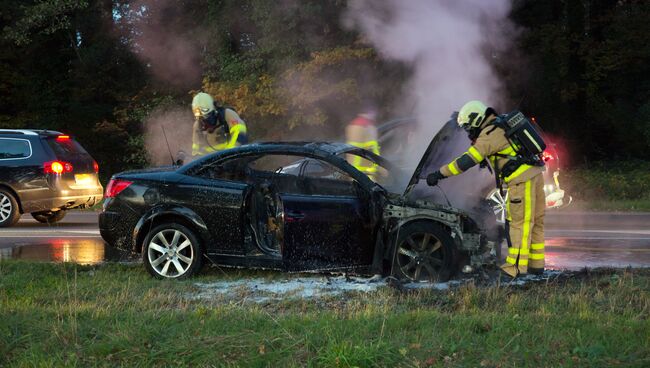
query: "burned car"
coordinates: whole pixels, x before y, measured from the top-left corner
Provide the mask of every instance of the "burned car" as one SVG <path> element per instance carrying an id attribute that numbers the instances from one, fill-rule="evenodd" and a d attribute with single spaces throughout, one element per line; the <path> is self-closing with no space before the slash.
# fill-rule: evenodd
<path id="1" fill-rule="evenodd" d="M 292 142 L 288 143 L 256 143 L 212 154 L 182 166 L 126 172 L 114 175 L 106 188 L 106 198 L 99 222 L 101 235 L 110 245 L 140 253 L 146 268 L 153 276 L 161 278 L 184 278 L 196 273 L 206 260 L 220 265 L 278 269 L 292 271 L 343 271 L 364 274 L 376 273 L 391 274 L 411 280 L 446 279 L 455 272 L 459 258 L 476 260 L 490 247 L 491 239 L 486 224 L 470 213 L 447 205 L 412 197 L 425 175 L 426 156 L 413 176 L 406 175 L 388 161 L 368 151 L 345 144 Z M 382 174 L 376 183 L 348 163 L 346 155 L 357 155 L 378 165 Z"/>

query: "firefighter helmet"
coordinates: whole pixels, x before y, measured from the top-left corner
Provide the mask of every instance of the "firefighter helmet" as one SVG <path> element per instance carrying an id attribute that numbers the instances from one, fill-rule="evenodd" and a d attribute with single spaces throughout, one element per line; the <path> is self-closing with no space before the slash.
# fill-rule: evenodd
<path id="1" fill-rule="evenodd" d="M 215 111 L 213 98 L 209 94 L 201 92 L 194 96 L 192 103 L 192 110 L 195 118 L 207 118 L 211 113 Z"/>
<path id="2" fill-rule="evenodd" d="M 485 118 L 486 112 L 488 108 L 485 104 L 478 100 L 470 101 L 463 105 L 458 114 L 457 122 L 459 126 L 466 130 L 480 127 L 483 122 Z"/>

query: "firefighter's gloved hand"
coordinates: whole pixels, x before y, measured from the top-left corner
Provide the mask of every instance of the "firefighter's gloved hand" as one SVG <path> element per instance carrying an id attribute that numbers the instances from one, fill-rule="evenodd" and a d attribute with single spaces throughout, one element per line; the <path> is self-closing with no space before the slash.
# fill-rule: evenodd
<path id="1" fill-rule="evenodd" d="M 428 185 L 431 186 L 436 186 L 440 180 L 445 178 L 445 177 L 440 171 L 436 171 L 436 172 L 429 174 L 426 179 Z"/>

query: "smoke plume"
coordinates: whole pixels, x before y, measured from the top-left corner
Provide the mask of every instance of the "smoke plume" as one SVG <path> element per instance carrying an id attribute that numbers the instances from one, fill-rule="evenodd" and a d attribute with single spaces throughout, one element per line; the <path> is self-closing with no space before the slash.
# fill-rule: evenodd
<path id="1" fill-rule="evenodd" d="M 404 99 L 415 102 L 417 118 L 427 126 L 429 131 L 436 132 L 448 119 L 452 112 L 459 109 L 464 102 L 474 99 L 482 100 L 493 106 L 502 103 L 499 94 L 501 86 L 488 59 L 507 46 L 508 38 L 502 33 L 502 29 L 512 29 L 507 19 L 510 8 L 510 0 L 441 0 L 437 1 L 423 0 L 371 0 L 352 0 L 345 20 L 346 24 L 359 30 L 368 42 L 372 44 L 383 57 L 403 62 L 411 66 L 414 72 L 413 77 L 405 90 Z"/>
<path id="2" fill-rule="evenodd" d="M 412 150 L 407 157 L 401 158 L 406 162 L 418 162 L 430 141 L 448 120 L 452 112 L 457 110 L 467 101 L 477 99 L 497 108 L 505 99 L 500 96 L 502 86 L 492 66 L 502 51 L 506 50 L 515 28 L 507 19 L 510 9 L 510 0 L 408 0 L 351 0 L 344 22 L 346 26 L 359 30 L 367 42 L 371 43 L 384 58 L 405 63 L 412 68 L 413 73 L 404 90 L 402 99 L 404 104 L 414 104 L 420 131 L 410 146 Z M 444 184 L 453 188 L 448 192 L 453 206 L 470 207 L 465 194 L 476 192 L 479 186 L 467 176 L 447 179 Z M 463 152 L 470 143 L 466 138 L 447 149 L 450 156 Z M 481 172 L 478 177 L 489 181 L 489 175 Z"/>
<path id="3" fill-rule="evenodd" d="M 201 40 L 199 29 L 193 18 L 183 13 L 183 4 L 169 0 L 140 0 L 129 4 L 126 20 L 131 23 L 129 28 L 133 52 L 148 68 L 158 80 L 168 83 L 172 86 L 184 89 L 192 88 L 200 84 L 202 71 L 200 60 Z"/>
<path id="4" fill-rule="evenodd" d="M 184 151 L 187 162 L 191 160 L 191 135 L 193 119 L 188 107 L 178 106 L 173 107 L 163 107 L 156 109 L 149 115 L 145 121 L 145 144 L 149 157 L 149 162 L 155 166 L 164 166 L 169 165 L 178 158 L 179 151 Z"/>

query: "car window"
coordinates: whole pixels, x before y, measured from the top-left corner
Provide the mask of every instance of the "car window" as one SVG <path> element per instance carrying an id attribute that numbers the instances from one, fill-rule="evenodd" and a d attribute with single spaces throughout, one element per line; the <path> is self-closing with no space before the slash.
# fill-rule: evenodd
<path id="1" fill-rule="evenodd" d="M 239 157 L 224 161 L 212 162 L 207 163 L 196 172 L 196 176 L 211 179 L 217 179 L 233 181 L 246 181 L 246 168 L 249 162 L 258 156 L 249 157 Z"/>
<path id="2" fill-rule="evenodd" d="M 85 149 L 75 140 L 70 138 L 61 139 L 57 138 L 50 138 L 46 139 L 47 143 L 54 152 L 57 158 L 64 160 L 66 159 L 82 157 L 88 157 L 89 155 Z"/>
<path id="3" fill-rule="evenodd" d="M 31 156 L 32 152 L 31 145 L 29 141 L 24 139 L 0 138 L 0 159 L 14 159 L 27 158 Z"/>
<path id="4" fill-rule="evenodd" d="M 345 181 L 351 181 L 354 179 L 346 173 L 336 168 L 328 163 L 313 159 L 310 159 L 306 161 L 304 169 L 302 175 L 307 178 L 322 178 L 338 180 Z"/>

